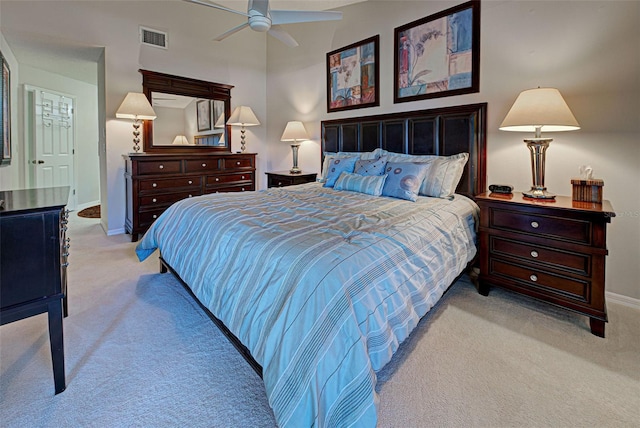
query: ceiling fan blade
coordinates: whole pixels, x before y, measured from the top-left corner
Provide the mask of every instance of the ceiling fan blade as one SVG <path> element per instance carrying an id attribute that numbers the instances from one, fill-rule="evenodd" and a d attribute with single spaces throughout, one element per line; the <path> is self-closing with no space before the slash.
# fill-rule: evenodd
<path id="1" fill-rule="evenodd" d="M 249 23 L 245 21 L 245 23 L 233 28 L 222 34 L 218 36 L 213 39 L 215 41 L 221 41 L 230 36 L 243 29 L 247 27 L 249 27 Z"/>
<path id="2" fill-rule="evenodd" d="M 226 7 L 210 1 L 208 0 L 183 0 L 183 1 L 196 4 L 202 5 L 229 12 L 241 15 L 246 17 L 250 16 L 247 13 L 232 9 Z"/>
<path id="3" fill-rule="evenodd" d="M 296 47 L 299 45 L 295 39 L 281 27 L 277 25 L 272 25 L 268 31 L 268 35 L 269 34 L 279 40 L 285 44 L 290 47 Z"/>
<path id="4" fill-rule="evenodd" d="M 271 19 L 273 24 L 286 24 L 308 22 L 339 20 L 342 20 L 342 12 L 332 11 L 304 11 L 282 10 L 271 10 L 270 13 Z"/>

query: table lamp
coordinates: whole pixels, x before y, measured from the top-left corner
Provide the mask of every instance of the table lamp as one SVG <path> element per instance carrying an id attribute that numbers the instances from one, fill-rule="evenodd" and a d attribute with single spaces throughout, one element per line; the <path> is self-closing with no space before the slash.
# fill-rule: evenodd
<path id="1" fill-rule="evenodd" d="M 233 112 L 231 116 L 227 122 L 228 125 L 237 126 L 241 126 L 241 151 L 244 152 L 246 148 L 245 145 L 245 126 L 251 126 L 260 125 L 260 123 L 253 112 L 251 108 L 247 106 L 238 106 Z"/>
<path id="2" fill-rule="evenodd" d="M 301 170 L 298 166 L 298 150 L 300 145 L 299 141 L 306 140 L 310 139 L 302 122 L 298 121 L 289 121 L 286 126 L 280 141 L 294 141 L 291 145 L 292 150 L 293 154 L 293 166 L 290 171 L 290 173 L 295 174 L 301 173 Z"/>
<path id="3" fill-rule="evenodd" d="M 498 129 L 505 131 L 534 132 L 534 138 L 524 140 L 531 153 L 531 163 L 533 182 L 531 190 L 522 194 L 526 197 L 536 199 L 554 199 L 555 195 L 547 191 L 544 183 L 545 177 L 545 157 L 546 151 L 552 139 L 542 137 L 542 131 L 554 132 L 578 130 L 580 127 L 574 116 L 558 90 L 554 88 L 539 88 L 522 91 L 519 95 Z"/>
<path id="4" fill-rule="evenodd" d="M 134 152 L 138 152 L 140 150 L 139 146 L 140 140 L 139 136 L 140 134 L 139 128 L 142 120 L 154 120 L 157 116 L 146 96 L 142 93 L 137 93 L 129 92 L 121 104 L 116 113 L 117 118 L 133 119 L 133 134 Z"/>

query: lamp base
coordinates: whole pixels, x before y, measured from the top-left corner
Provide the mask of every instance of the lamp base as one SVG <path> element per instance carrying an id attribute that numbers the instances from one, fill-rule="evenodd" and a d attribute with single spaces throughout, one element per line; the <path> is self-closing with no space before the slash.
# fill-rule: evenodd
<path id="1" fill-rule="evenodd" d="M 300 168 L 294 167 L 288 171 L 292 174 L 301 174 L 302 172 L 302 170 Z"/>
<path id="2" fill-rule="evenodd" d="M 547 192 L 546 188 L 538 188 L 532 187 L 531 190 L 527 191 L 528 192 L 523 192 L 523 195 L 528 198 L 534 199 L 551 200 L 555 200 L 556 195 L 549 192 Z"/>

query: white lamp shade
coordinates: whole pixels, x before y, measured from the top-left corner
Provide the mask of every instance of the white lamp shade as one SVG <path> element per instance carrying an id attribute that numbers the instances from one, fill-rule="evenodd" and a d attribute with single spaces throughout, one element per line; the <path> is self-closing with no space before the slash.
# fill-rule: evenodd
<path id="1" fill-rule="evenodd" d="M 172 144 L 175 145 L 189 145 L 189 142 L 185 135 L 177 135 L 173 141 Z"/>
<path id="2" fill-rule="evenodd" d="M 498 129 L 505 131 L 536 132 L 537 127 L 540 131 L 553 132 L 579 130 L 580 126 L 558 90 L 554 88 L 538 88 L 524 91 L 520 93 L 507 115 Z"/>
<path id="3" fill-rule="evenodd" d="M 243 126 L 251 126 L 260 125 L 260 123 L 250 107 L 246 106 L 237 106 L 231 116 L 227 122 L 228 125 Z"/>
<path id="4" fill-rule="evenodd" d="M 298 121 L 289 121 L 286 126 L 281 138 L 281 141 L 291 141 L 308 140 L 309 138 L 308 134 L 302 122 Z"/>
<path id="5" fill-rule="evenodd" d="M 157 116 L 147 98 L 144 94 L 129 92 L 116 112 L 116 117 L 118 118 L 146 120 L 154 120 Z"/>

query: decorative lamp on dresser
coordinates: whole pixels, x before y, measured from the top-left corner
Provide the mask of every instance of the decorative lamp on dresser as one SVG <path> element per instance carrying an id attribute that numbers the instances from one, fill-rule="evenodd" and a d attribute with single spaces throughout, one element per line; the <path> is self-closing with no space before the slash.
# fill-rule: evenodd
<path id="1" fill-rule="evenodd" d="M 48 314 L 49 333 L 55 390 L 56 395 L 66 389 L 64 362 L 63 329 L 63 316 L 67 315 L 66 285 L 69 248 L 69 239 L 66 235 L 68 218 L 68 213 L 65 209 L 69 195 L 69 187 L 50 188 L 4 191 L 0 191 L 0 198 L 3 202 L 0 212 L 0 325 L 6 324 L 44 313 Z"/>
<path id="2" fill-rule="evenodd" d="M 132 235 L 132 241 L 137 241 L 140 234 L 144 233 L 158 216 L 173 203 L 185 198 L 212 193 L 250 191 L 255 190 L 255 153 L 223 153 L 219 152 L 214 154 L 194 153 L 167 154 L 131 153 L 123 156 L 125 161 L 126 204 L 125 230 Z"/>
<path id="3" fill-rule="evenodd" d="M 480 209 L 480 261 L 479 290 L 481 294 L 488 295 L 490 286 L 495 285 L 554 304 L 589 317 L 591 333 L 604 338 L 607 319 L 605 295 L 606 228 L 615 214 L 608 200 L 601 203 L 573 201 L 571 197 L 556 196 L 555 201 L 526 198 L 520 193 L 508 194 L 483 193 L 475 197 Z"/>

